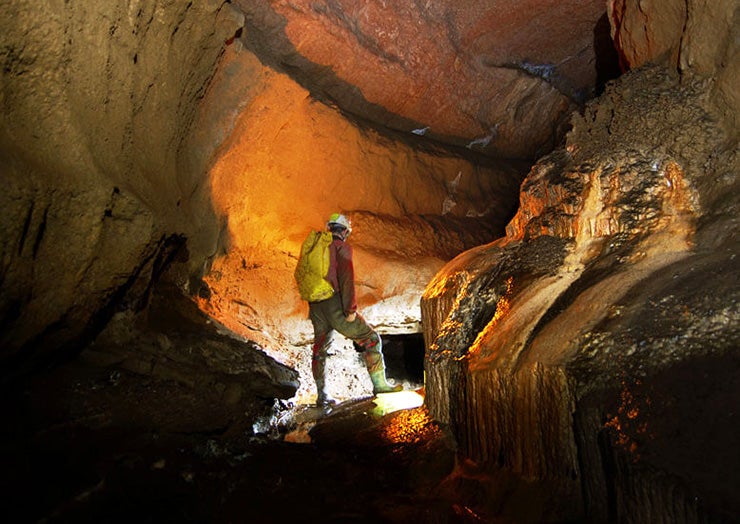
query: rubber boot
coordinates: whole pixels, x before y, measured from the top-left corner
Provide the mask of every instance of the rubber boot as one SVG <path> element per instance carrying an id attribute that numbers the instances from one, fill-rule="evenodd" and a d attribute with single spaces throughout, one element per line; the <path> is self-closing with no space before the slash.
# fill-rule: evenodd
<path id="1" fill-rule="evenodd" d="M 312 372 L 317 390 L 317 396 L 316 405 L 320 407 L 328 407 L 336 404 L 336 400 L 330 397 L 326 392 L 325 379 L 326 357 L 325 353 L 317 350 L 315 345 L 312 358 Z"/>
<path id="2" fill-rule="evenodd" d="M 373 385 L 373 394 L 395 392 L 401 391 L 404 387 L 400 385 L 391 386 L 387 381 L 385 371 L 385 365 L 382 350 L 382 343 L 377 336 L 367 344 L 362 344 L 365 348 L 364 355 L 366 366 L 370 376 L 371 381 Z"/>
<path id="3" fill-rule="evenodd" d="M 399 384 L 394 386 L 391 385 L 387 382 L 385 374 L 385 369 L 370 373 L 370 377 L 373 384 L 373 394 L 385 393 L 394 392 L 398 392 L 403 390 L 403 386 Z"/>

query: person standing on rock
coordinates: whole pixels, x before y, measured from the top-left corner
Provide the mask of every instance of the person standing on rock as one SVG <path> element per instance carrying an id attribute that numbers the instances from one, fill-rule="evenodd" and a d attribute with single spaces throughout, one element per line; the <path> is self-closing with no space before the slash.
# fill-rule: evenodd
<path id="1" fill-rule="evenodd" d="M 309 315 L 314 331 L 314 343 L 312 349 L 312 372 L 317 388 L 317 406 L 330 406 L 337 402 L 326 393 L 326 366 L 327 352 L 332 343 L 334 334 L 338 332 L 353 341 L 356 349 L 362 353 L 373 387 L 373 394 L 401 391 L 402 385 L 391 386 L 386 379 L 384 358 L 382 351 L 382 340 L 376 331 L 372 329 L 357 311 L 354 280 L 353 254 L 351 246 L 346 242 L 352 230 L 350 221 L 344 214 L 334 213 L 329 218 L 326 227 L 333 237 L 329 248 L 330 259 L 328 273 L 325 277 L 335 292 L 327 299 L 309 302 Z"/>

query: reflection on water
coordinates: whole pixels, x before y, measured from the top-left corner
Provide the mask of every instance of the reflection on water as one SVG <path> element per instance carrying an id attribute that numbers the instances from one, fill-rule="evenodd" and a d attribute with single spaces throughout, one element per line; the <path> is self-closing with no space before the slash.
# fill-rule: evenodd
<path id="1" fill-rule="evenodd" d="M 392 393 L 387 396 L 402 396 L 398 399 L 381 399 L 382 405 L 392 401 L 398 405 L 402 403 L 416 403 L 416 405 L 398 409 L 396 414 L 382 427 L 382 438 L 393 444 L 417 444 L 423 441 L 432 439 L 440 430 L 431 418 L 426 408 L 422 404 L 424 399 L 416 393 L 409 391 L 404 391 L 399 393 Z M 387 395 L 379 395 L 380 398 Z"/>

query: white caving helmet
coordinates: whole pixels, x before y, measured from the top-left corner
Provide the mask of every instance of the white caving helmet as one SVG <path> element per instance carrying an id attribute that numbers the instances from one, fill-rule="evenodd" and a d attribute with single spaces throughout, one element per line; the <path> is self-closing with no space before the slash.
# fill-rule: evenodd
<path id="1" fill-rule="evenodd" d="M 337 225 L 347 229 L 348 233 L 352 231 L 351 221 L 345 215 L 338 213 L 333 213 L 329 218 L 327 223 L 327 227 L 331 229 L 332 227 Z"/>

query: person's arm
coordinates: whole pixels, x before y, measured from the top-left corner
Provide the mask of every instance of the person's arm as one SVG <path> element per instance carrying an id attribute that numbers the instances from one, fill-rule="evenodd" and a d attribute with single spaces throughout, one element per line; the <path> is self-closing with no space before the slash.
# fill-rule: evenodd
<path id="1" fill-rule="evenodd" d="M 357 310 L 354 281 L 354 272 L 351 246 L 343 242 L 338 247 L 336 252 L 337 260 L 337 278 L 339 286 L 339 291 L 345 316 L 348 321 L 353 321 Z"/>

